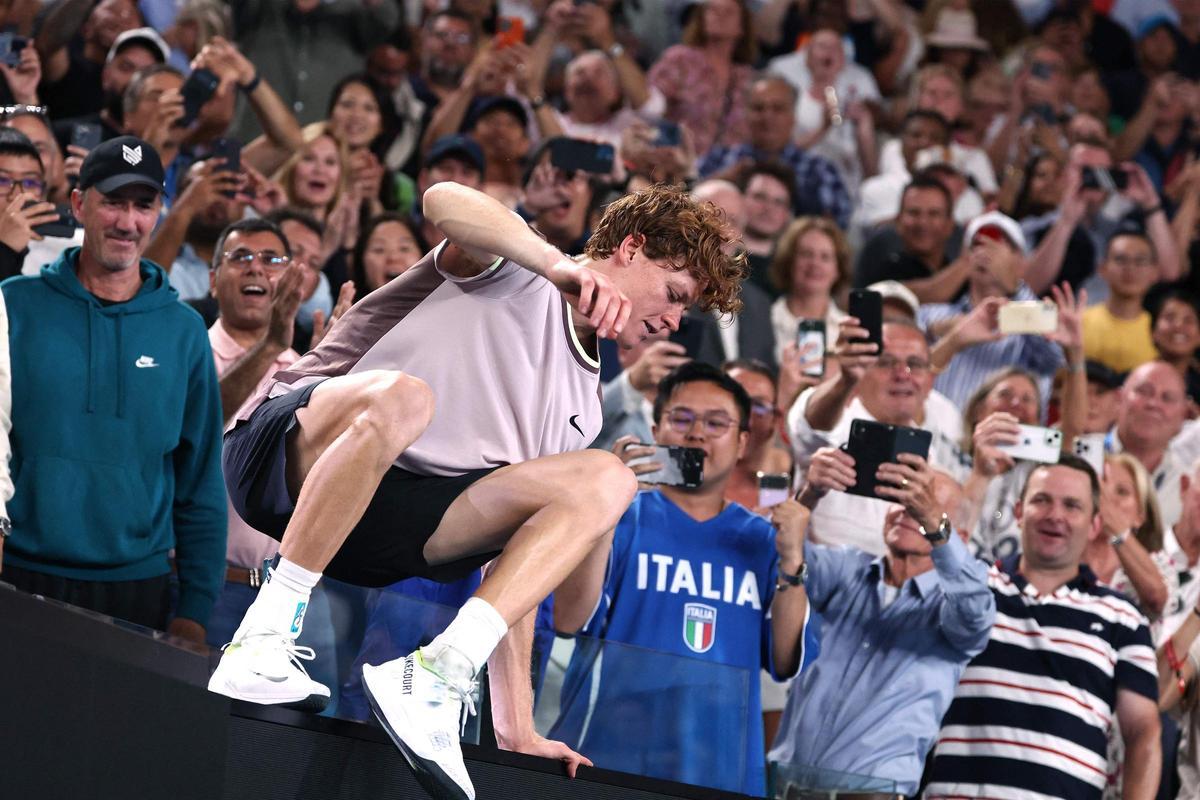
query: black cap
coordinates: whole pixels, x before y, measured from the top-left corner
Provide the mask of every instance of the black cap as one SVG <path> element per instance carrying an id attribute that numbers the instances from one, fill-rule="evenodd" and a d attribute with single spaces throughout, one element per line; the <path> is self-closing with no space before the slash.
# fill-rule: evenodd
<path id="1" fill-rule="evenodd" d="M 467 130 L 472 130 L 482 117 L 494 111 L 503 111 L 508 113 L 518 120 L 522 128 L 528 127 L 528 115 L 523 105 L 515 98 L 505 95 L 487 97 L 477 102 L 472 109 L 467 120 L 462 129 Z"/>
<path id="2" fill-rule="evenodd" d="M 154 189 L 160 193 L 164 191 L 164 172 L 158 152 L 148 142 L 132 136 L 122 136 L 105 141 L 89 152 L 80 169 L 78 186 L 82 190 L 94 187 L 102 193 L 107 194 L 129 185 L 143 185 Z"/>
<path id="3" fill-rule="evenodd" d="M 438 138 L 430 148 L 424 159 L 424 167 L 431 167 L 448 157 L 457 157 L 470 164 L 482 174 L 485 168 L 485 159 L 481 148 L 478 143 L 468 136 L 460 134 L 453 134 Z"/>
<path id="4" fill-rule="evenodd" d="M 1087 382 L 1096 383 L 1109 390 L 1119 388 L 1123 382 L 1121 375 L 1106 365 L 1096 360 L 1088 359 L 1085 363 Z"/>

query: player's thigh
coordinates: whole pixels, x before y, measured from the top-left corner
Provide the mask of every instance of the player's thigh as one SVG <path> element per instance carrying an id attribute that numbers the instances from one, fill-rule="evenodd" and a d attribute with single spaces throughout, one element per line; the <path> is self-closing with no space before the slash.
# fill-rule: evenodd
<path id="1" fill-rule="evenodd" d="M 365 412 L 372 412 L 384 423 L 424 429 L 432 414 L 432 394 L 422 381 L 399 371 L 385 370 L 370 370 L 362 372 L 325 379 L 314 389 L 306 405 L 295 412 L 297 424 L 287 435 L 287 477 L 289 488 L 296 493 L 318 458 Z"/>
<path id="2" fill-rule="evenodd" d="M 452 502 L 424 549 L 425 558 L 431 564 L 454 560 L 475 553 L 501 549 L 517 530 L 536 513 L 553 504 L 579 516 L 580 531 L 603 532 L 612 527 L 627 507 L 636 489 L 636 480 L 631 471 L 615 456 L 601 449 L 548 456 L 504 467 L 475 482 Z"/>

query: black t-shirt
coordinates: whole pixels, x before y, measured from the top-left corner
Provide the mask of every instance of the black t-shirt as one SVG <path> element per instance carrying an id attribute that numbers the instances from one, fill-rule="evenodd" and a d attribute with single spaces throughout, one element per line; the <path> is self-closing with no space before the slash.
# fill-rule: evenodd
<path id="1" fill-rule="evenodd" d="M 69 49 L 70 64 L 67 72 L 62 79 L 52 84 L 43 82 L 39 88 L 39 96 L 54 120 L 80 116 L 100 111 L 104 104 L 101 75 L 103 65 L 95 63 L 84 57 L 81 45 L 72 45 Z"/>
<path id="2" fill-rule="evenodd" d="M 1092 240 L 1084 230 L 1077 226 L 1071 234 L 1058 275 L 1054 279 L 1055 284 L 1066 281 L 1077 291 L 1094 272 L 1096 260 L 1095 248 Z M 1035 250 L 1052 226 L 1048 225 L 1033 233 L 1030 251 Z"/>
<path id="3" fill-rule="evenodd" d="M 750 269 L 749 280 L 767 293 L 772 300 L 781 294 L 773 284 L 770 277 L 770 266 L 773 255 L 759 255 L 747 253 L 748 265 Z"/>

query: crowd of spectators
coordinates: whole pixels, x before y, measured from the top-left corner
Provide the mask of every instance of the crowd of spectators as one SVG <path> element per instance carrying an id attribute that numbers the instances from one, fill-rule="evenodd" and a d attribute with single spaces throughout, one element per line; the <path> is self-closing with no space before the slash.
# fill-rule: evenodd
<path id="1" fill-rule="evenodd" d="M 649 444 L 703 448 L 704 480 L 693 488 L 645 484 L 616 530 L 540 610 L 534 677 L 541 685 L 555 634 L 611 641 L 751 671 L 745 714 L 728 716 L 723 697 L 577 646 L 553 734 L 602 765 L 762 796 L 768 759 L 797 767 L 810 783 L 864 791 L 851 775 L 887 779 L 909 797 L 1200 797 L 1200 8 L 1195 0 L 13 0 L 0 4 L 0 309 L 0 581 L 217 647 L 229 642 L 279 546 L 232 511 L 220 473 L 220 437 L 280 371 L 317 345 L 355 301 L 399 278 L 446 238 L 422 212 L 427 189 L 450 180 L 497 198 L 564 254 L 580 256 L 610 202 L 661 183 L 718 206 L 750 264 L 737 315 L 695 310 L 630 350 L 601 343 L 604 427 L 595 443 L 648 475 Z M 313 598 L 303 641 L 318 652 L 313 675 L 342 690 L 351 717 L 363 663 L 406 653 L 418 626 L 393 618 L 379 594 L 329 580 Z M 927 431 L 929 456 L 880 465 L 873 497 L 847 491 L 863 480 L 845 447 L 856 419 Z M 479 580 L 445 586 L 416 578 L 383 590 L 459 607 Z M 1032 427 L 1059 430 L 1060 461 L 1046 464 L 1008 452 Z M 877 291 L 884 311 L 878 348 L 849 310 L 852 290 Z M 784 474 L 795 497 L 765 508 L 758 477 Z M 1038 333 L 1006 328 L 1007 306 L 1052 319 Z M 132 247 L 143 260 L 134 274 L 91 267 Z M 797 345 L 802 324 L 824 331 L 824 355 Z"/>

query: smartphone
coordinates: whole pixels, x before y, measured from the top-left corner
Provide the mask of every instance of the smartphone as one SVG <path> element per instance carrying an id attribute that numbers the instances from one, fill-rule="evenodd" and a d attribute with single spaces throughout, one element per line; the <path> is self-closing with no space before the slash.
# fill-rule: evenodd
<path id="1" fill-rule="evenodd" d="M 780 504 L 790 498 L 790 476 L 786 473 L 767 473 L 759 471 L 757 475 L 758 487 L 758 508 L 769 508 Z"/>
<path id="2" fill-rule="evenodd" d="M 29 43 L 29 39 L 17 35 L 11 32 L 0 33 L 0 61 L 12 69 L 19 66 L 21 59 L 21 52 Z"/>
<path id="3" fill-rule="evenodd" d="M 1105 456 L 1105 449 L 1104 445 L 1106 434 L 1102 433 L 1094 433 L 1092 434 L 1083 434 L 1076 437 L 1073 447 L 1074 454 L 1086 461 L 1099 476 L 1103 475 Z"/>
<path id="4" fill-rule="evenodd" d="M 824 320 L 810 319 L 803 319 L 798 322 L 796 341 L 799 356 L 802 362 L 811 361 L 819 357 L 820 363 L 813 366 L 805 367 L 802 374 L 812 377 L 823 377 L 825 372 L 824 365 L 824 360 L 826 352 L 826 326 Z"/>
<path id="5" fill-rule="evenodd" d="M 81 148 L 89 152 L 100 144 L 102 139 L 102 129 L 99 124 L 91 123 L 76 123 L 72 129 L 70 144 Z"/>
<path id="6" fill-rule="evenodd" d="M 1043 301 L 1011 301 L 1000 307 L 998 314 L 998 327 L 1002 334 L 1042 334 L 1054 332 L 1058 328 L 1057 307 L 1053 302 Z"/>
<path id="7" fill-rule="evenodd" d="M 507 48 L 519 43 L 524 42 L 525 38 L 524 20 L 520 17 L 500 17 L 497 22 L 497 32 L 494 39 L 494 47 L 498 50 Z"/>
<path id="8" fill-rule="evenodd" d="M 55 208 L 59 215 L 59 219 L 33 227 L 33 231 L 44 237 L 73 238 L 78 227 L 78 223 L 73 213 L 70 205 L 58 204 Z M 25 207 L 43 201 L 32 200 L 24 204 Z"/>
<path id="9" fill-rule="evenodd" d="M 1057 463 L 1061 452 L 1062 440 L 1061 430 L 1019 424 L 1020 433 L 1017 443 L 1009 445 L 996 445 L 998 449 L 1018 459 L 1043 463 Z"/>
<path id="10" fill-rule="evenodd" d="M 676 147 L 680 146 L 682 140 L 679 125 L 673 122 L 666 120 L 662 120 L 657 123 L 657 133 L 652 146 L 659 147 Z"/>
<path id="11" fill-rule="evenodd" d="M 241 143 L 236 140 L 227 138 L 219 138 L 212 143 L 209 158 L 219 162 L 215 169 L 217 171 L 237 173 L 241 171 L 240 164 Z M 230 198 L 234 197 L 237 192 L 225 191 L 223 195 Z"/>
<path id="12" fill-rule="evenodd" d="M 219 79 L 216 74 L 206 68 L 199 68 L 192 71 L 180 89 L 183 98 L 184 110 L 183 116 L 175 122 L 175 127 L 188 127 L 196 120 L 202 107 L 213 97 L 219 85 Z"/>
<path id="13" fill-rule="evenodd" d="M 1128 187 L 1129 175 L 1124 169 L 1119 168 L 1110 170 L 1105 168 L 1084 166 L 1081 171 L 1081 187 L 1087 189 L 1101 189 L 1111 193 L 1124 191 Z"/>
<path id="14" fill-rule="evenodd" d="M 607 175 L 612 172 L 615 159 L 615 149 L 611 144 L 561 137 L 550 141 L 551 165 L 571 175 L 578 171 L 602 175 Z"/>
<path id="15" fill-rule="evenodd" d="M 683 345 L 689 358 L 695 358 L 699 351 L 704 335 L 704 325 L 691 316 L 685 315 L 680 320 L 678 328 L 667 337 L 669 341 Z"/>
<path id="16" fill-rule="evenodd" d="M 644 463 L 655 462 L 663 465 L 662 469 L 638 476 L 639 482 L 660 485 L 665 485 L 686 488 L 697 488 L 701 485 L 703 478 L 704 451 L 698 448 L 658 445 L 646 443 L 631 443 L 626 447 L 646 447 L 655 449 L 653 455 L 634 459 L 627 463 L 631 467 Z"/>
<path id="17" fill-rule="evenodd" d="M 856 342 L 874 342 L 878 348 L 877 353 L 882 353 L 883 349 L 882 332 L 882 295 L 874 290 L 856 289 L 849 292 L 848 311 L 849 315 L 860 320 L 860 326 L 868 331 L 868 337 L 854 340 Z"/>
<path id="18" fill-rule="evenodd" d="M 853 419 L 851 425 L 849 440 L 840 447 L 855 459 L 856 484 L 847 489 L 847 493 L 873 498 L 879 498 L 875 491 L 877 486 L 876 473 L 880 464 L 897 462 L 897 456 L 902 453 L 911 453 L 927 459 L 932 437 L 931 432 L 922 429 L 886 424 L 864 419 Z"/>

